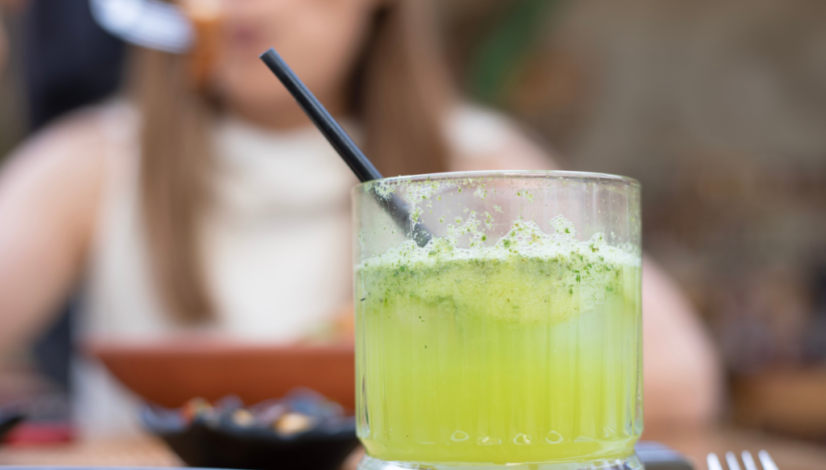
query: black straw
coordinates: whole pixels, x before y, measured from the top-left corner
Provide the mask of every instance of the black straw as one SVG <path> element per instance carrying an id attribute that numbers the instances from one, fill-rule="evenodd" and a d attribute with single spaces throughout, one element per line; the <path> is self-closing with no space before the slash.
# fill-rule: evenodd
<path id="1" fill-rule="evenodd" d="M 296 75 L 272 47 L 260 56 L 262 60 L 277 77 L 292 95 L 308 116 L 348 165 L 362 183 L 383 178 L 379 172 L 338 123 Z"/>
<path id="2" fill-rule="evenodd" d="M 367 182 L 383 178 L 380 173 L 349 136 L 275 50 L 271 48 L 259 57 L 276 76 L 291 94 L 307 115 L 347 164 L 361 182 Z M 391 198 L 383 198 L 374 193 L 380 205 L 385 208 L 399 227 L 406 232 L 410 226 L 410 215 L 409 208 L 396 194 L 391 194 Z M 423 246 L 433 237 L 421 223 L 417 223 L 412 226 L 411 236 L 419 246 Z"/>

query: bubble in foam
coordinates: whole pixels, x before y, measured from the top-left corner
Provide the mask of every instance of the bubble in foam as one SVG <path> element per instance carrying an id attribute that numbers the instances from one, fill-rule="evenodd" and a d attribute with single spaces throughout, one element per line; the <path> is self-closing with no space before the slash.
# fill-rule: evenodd
<path id="1" fill-rule="evenodd" d="M 550 224 L 558 234 L 568 235 L 572 238 L 574 238 L 576 234 L 576 230 L 572 222 L 561 215 L 560 215 L 553 218 L 550 222 Z"/>

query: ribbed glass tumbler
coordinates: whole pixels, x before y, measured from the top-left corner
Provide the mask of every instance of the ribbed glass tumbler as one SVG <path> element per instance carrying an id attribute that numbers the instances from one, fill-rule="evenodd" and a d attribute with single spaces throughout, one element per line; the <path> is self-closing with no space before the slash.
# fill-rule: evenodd
<path id="1" fill-rule="evenodd" d="M 423 468 L 449 468 L 562 470 L 590 468 L 641 468 L 633 449 L 642 429 L 641 364 L 641 249 L 640 186 L 635 180 L 611 175 L 567 172 L 481 172 L 390 178 L 359 185 L 354 190 L 356 351 L 358 434 L 368 453 L 358 467 L 363 470 Z M 409 214 L 402 222 L 390 215 L 395 210 Z"/>

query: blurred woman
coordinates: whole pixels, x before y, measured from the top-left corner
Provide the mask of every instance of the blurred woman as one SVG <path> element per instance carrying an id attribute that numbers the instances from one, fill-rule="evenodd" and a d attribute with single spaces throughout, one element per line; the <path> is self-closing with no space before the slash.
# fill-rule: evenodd
<path id="1" fill-rule="evenodd" d="M 24 342 L 38 331 L 68 292 L 83 282 L 85 291 L 82 338 L 155 338 L 183 333 L 216 334 L 245 341 L 292 342 L 307 336 L 351 304 L 350 220 L 347 193 L 357 180 L 256 56 L 274 46 L 335 117 L 341 120 L 384 175 L 416 174 L 458 170 L 549 169 L 553 163 L 507 119 L 463 103 L 449 87 L 425 1 L 389 0 L 266 1 L 228 2 L 217 35 L 205 35 L 193 53 L 184 57 L 150 50 L 135 50 L 128 97 L 79 113 L 43 132 L 16 152 L 0 183 L 0 346 Z M 710 419 L 716 407 L 717 367 L 709 344 L 682 298 L 656 270 L 646 268 L 644 302 L 646 322 L 646 361 L 647 420 L 696 424 Z M 77 379 L 79 416 L 86 431 L 113 433 L 127 430 L 132 411 L 123 405 L 123 392 L 97 365 L 78 361 Z"/>

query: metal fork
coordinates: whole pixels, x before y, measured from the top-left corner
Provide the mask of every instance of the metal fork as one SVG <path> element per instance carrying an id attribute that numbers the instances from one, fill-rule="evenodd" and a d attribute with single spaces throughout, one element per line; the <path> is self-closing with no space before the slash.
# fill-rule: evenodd
<path id="1" fill-rule="evenodd" d="M 758 457 L 763 466 L 763 470 L 778 470 L 778 468 L 768 452 L 761 449 L 758 453 Z M 743 451 L 741 455 L 745 470 L 760 470 L 749 451 Z M 723 466 L 715 453 L 709 453 L 707 457 L 707 462 L 708 470 L 725 470 Z M 724 456 L 730 470 L 741 470 L 736 454 L 732 452 L 727 452 Z"/>

